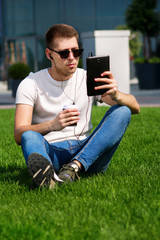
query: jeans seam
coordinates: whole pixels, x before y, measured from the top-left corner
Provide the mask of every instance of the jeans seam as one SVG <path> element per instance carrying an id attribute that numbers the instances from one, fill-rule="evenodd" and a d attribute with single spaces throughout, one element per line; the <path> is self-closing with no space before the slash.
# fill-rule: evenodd
<path id="1" fill-rule="evenodd" d="M 43 139 L 43 146 L 46 154 L 49 156 L 49 155 L 46 150 L 45 141 L 47 140 Z"/>
<path id="2" fill-rule="evenodd" d="M 60 151 L 65 151 L 72 150 L 77 148 L 77 144 L 76 146 L 72 146 L 68 148 L 63 149 L 59 149 L 54 146 L 53 147 L 50 143 L 51 148 L 57 151 L 62 152 Z M 68 144 L 70 145 L 69 141 Z M 81 144 L 83 144 L 82 142 Z M 78 145 L 79 147 L 79 144 Z"/>
<path id="3" fill-rule="evenodd" d="M 90 142 L 98 133 L 101 128 L 104 124 L 108 116 L 108 114 L 106 114 L 106 117 L 105 117 L 103 122 L 99 128 L 94 135 L 90 138 L 88 142 L 81 151 L 81 154 L 80 152 L 77 156 L 76 154 L 76 159 L 79 160 L 77 158 L 81 159 L 81 157 L 80 156 L 83 152 Z M 85 160 L 83 160 L 83 161 L 84 161 Z M 85 163 L 85 165 L 86 165 L 86 164 Z M 88 166 L 87 165 L 87 167 L 88 167 Z M 82 160 L 81 160 L 81 161 L 82 161 Z"/>
<path id="4" fill-rule="evenodd" d="M 82 152 L 77 155 L 75 156 L 81 158 L 78 156 L 82 153 L 83 153 L 83 152 L 90 142 L 98 133 L 100 129 L 101 129 L 109 115 L 111 111 L 111 107 L 107 112 L 105 117 L 104 117 L 103 121 L 101 125 L 97 130 L 94 135 L 90 138 L 89 139 L 88 143 L 87 143 L 81 151 Z M 117 105 L 114 106 L 121 106 L 117 104 Z"/>
<path id="5" fill-rule="evenodd" d="M 78 161 L 80 161 L 83 165 L 86 171 L 88 168 L 88 167 L 85 161 L 80 157 L 79 157 Z M 78 159 L 76 158 L 75 158 L 76 160 Z"/>
<path id="6" fill-rule="evenodd" d="M 108 112 L 107 110 L 106 116 L 103 118 L 103 121 L 95 133 L 94 133 L 92 137 L 90 138 L 89 139 L 87 143 L 84 147 L 80 152 L 80 153 L 79 153 L 74 157 L 81 162 L 84 166 L 86 171 L 87 171 L 88 167 L 89 168 L 85 161 L 84 160 L 83 158 L 82 160 L 81 154 L 83 154 L 84 151 L 90 142 L 94 139 L 101 129 L 106 122 L 106 120 L 110 115 L 111 111 L 111 107 Z M 128 123 L 125 129 L 125 131 L 127 127 L 129 123 Z M 102 152 L 101 156 L 103 154 Z M 105 168 L 107 166 L 106 164 Z M 118 106 L 120 105 L 115 105 Z M 98 157 L 100 157 L 99 155 Z"/>

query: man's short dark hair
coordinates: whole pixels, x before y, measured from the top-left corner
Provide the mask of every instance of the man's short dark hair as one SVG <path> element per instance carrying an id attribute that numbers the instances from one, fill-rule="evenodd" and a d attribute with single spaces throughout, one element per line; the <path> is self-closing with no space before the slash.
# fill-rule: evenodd
<path id="1" fill-rule="evenodd" d="M 58 37 L 69 38 L 76 37 L 78 43 L 79 35 L 78 37 L 78 33 L 72 26 L 65 24 L 56 24 L 49 28 L 45 35 L 46 43 L 46 47 L 49 48 L 54 47 L 52 46 L 55 38 Z"/>

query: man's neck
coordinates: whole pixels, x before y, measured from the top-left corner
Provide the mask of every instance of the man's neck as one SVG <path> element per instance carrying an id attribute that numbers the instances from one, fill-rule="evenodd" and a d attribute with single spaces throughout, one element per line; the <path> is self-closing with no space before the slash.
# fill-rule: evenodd
<path id="1" fill-rule="evenodd" d="M 50 75 L 54 80 L 59 81 L 65 81 L 70 79 L 73 75 L 74 74 L 67 75 L 61 74 L 56 71 L 56 69 L 49 68 L 48 71 Z"/>
<path id="2" fill-rule="evenodd" d="M 73 74 L 68 75 L 60 74 L 55 70 L 54 70 L 50 68 L 49 67 L 48 71 L 52 78 L 57 81 L 65 81 L 70 79 L 73 75 Z"/>

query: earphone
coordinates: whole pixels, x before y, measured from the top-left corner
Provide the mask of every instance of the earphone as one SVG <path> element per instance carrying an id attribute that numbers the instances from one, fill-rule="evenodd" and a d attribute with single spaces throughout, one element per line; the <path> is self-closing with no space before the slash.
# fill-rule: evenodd
<path id="1" fill-rule="evenodd" d="M 53 58 L 50 53 L 50 57 L 53 61 Z"/>
<path id="2" fill-rule="evenodd" d="M 55 65 L 55 68 L 61 79 L 61 87 L 63 92 L 67 98 L 71 100 L 72 104 L 75 105 L 76 99 L 76 92 L 77 86 L 76 88 L 77 84 L 77 76 L 78 72 L 77 71 L 76 75 L 75 90 L 73 99 L 67 94 L 64 88 L 63 83 L 64 82 L 62 77 L 60 73 L 61 72 L 59 72 L 54 59 L 51 55 L 51 54 L 49 55 L 51 60 L 53 60 L 53 64 Z M 74 126 L 74 135 L 77 139 L 79 143 L 80 142 L 82 141 L 79 139 L 83 132 L 86 126 L 87 120 L 87 116 L 89 105 L 90 100 L 88 96 L 88 102 L 86 112 L 86 121 L 84 125 L 84 126 L 79 134 L 80 135 L 76 135 L 75 128 Z"/>

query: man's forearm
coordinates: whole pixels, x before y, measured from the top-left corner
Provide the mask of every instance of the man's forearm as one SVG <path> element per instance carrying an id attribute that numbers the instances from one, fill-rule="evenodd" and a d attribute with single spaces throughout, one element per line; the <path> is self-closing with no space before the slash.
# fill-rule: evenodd
<path id="1" fill-rule="evenodd" d="M 43 135 L 45 135 L 49 133 L 51 131 L 50 126 L 50 121 L 48 121 L 38 124 L 30 125 L 26 125 L 22 126 L 17 129 L 14 130 L 14 136 L 17 144 L 20 145 L 21 143 L 21 137 L 23 133 L 30 130 L 30 131 L 34 131 L 39 133 Z"/>
<path id="2" fill-rule="evenodd" d="M 118 91 L 115 95 L 115 96 L 111 98 L 111 96 L 109 96 L 109 95 L 103 98 L 102 97 L 102 101 L 107 103 L 108 104 L 112 105 L 116 104 L 123 105 L 129 107 L 133 115 L 134 114 L 138 114 L 140 112 L 140 108 L 138 103 L 136 99 L 133 95 L 127 94 L 122 93 Z"/>

